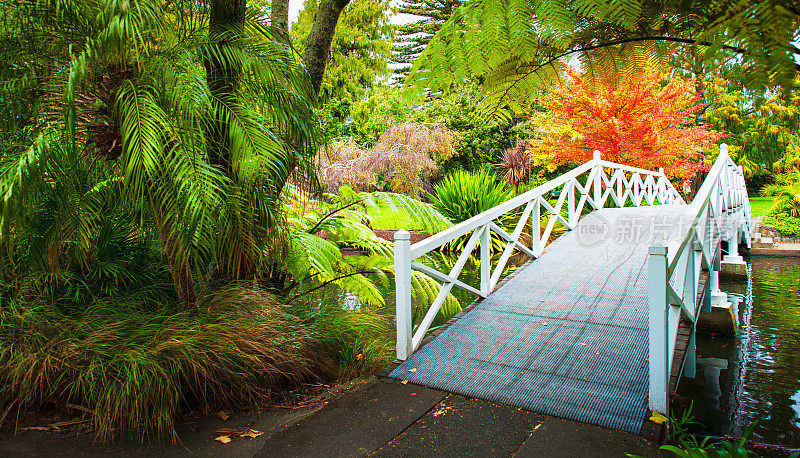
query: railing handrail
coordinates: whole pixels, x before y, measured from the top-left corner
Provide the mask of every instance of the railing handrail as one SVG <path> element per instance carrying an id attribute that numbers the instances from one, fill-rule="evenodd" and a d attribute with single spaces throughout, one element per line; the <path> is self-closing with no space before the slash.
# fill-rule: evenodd
<path id="1" fill-rule="evenodd" d="M 720 147 L 720 153 L 694 198 L 687 208 L 684 214 L 691 219 L 691 223 L 687 232 L 679 245 L 673 250 L 668 250 L 668 274 L 671 275 L 674 271 L 680 255 L 697 234 L 697 226 L 706 207 L 710 204 L 712 196 L 717 186 L 721 184 L 722 174 L 728 167 L 738 167 L 728 154 L 728 145 L 723 143 Z M 749 201 L 745 201 L 740 204 L 749 207 Z M 730 183 L 723 183 L 729 185 L 730 189 Z"/>
<path id="2" fill-rule="evenodd" d="M 624 171 L 661 178 L 664 178 L 675 195 L 683 202 L 682 198 L 662 170 L 658 171 L 653 171 L 608 161 L 593 159 L 553 179 L 466 220 L 416 243 L 411 246 L 412 259 L 415 259 L 448 243 L 497 218 L 526 204 L 535 198 L 540 197 L 591 170 L 599 164 L 602 167 L 620 169 Z"/>
<path id="3" fill-rule="evenodd" d="M 629 199 L 632 206 L 663 204 L 686 204 L 661 168 L 658 172 L 602 160 L 599 151 L 595 151 L 592 160 L 524 193 L 412 245 L 408 231 L 401 230 L 395 233 L 395 272 L 397 319 L 397 359 L 405 359 L 417 349 L 453 286 L 485 298 L 494 290 L 512 253 L 517 249 L 534 259 L 541 255 L 556 224 L 560 222 L 567 230 L 573 230 L 587 204 L 599 210 L 610 197 L 620 206 L 625 206 Z M 411 311 L 411 285 L 412 271 L 416 271 L 440 281 L 442 285 L 416 331 L 412 336 Z M 415 260 L 427 253 L 472 232 L 461 254 L 449 273 L 441 272 Z M 472 251 L 480 245 L 480 287 L 474 287 L 458 279 Z M 514 230 L 506 230 L 494 222 L 498 217 L 524 206 Z M 507 243 L 493 269 L 490 249 L 492 232 Z M 532 245 L 528 246 L 519 240 L 529 221 L 532 228 Z M 556 203 L 549 203 L 544 195 L 563 186 Z M 544 229 L 541 224 L 542 214 L 549 215 Z M 614 169 L 613 173 L 607 174 L 605 169 Z M 588 172 L 585 182 L 580 176 Z M 566 219 L 562 212 L 566 209 Z"/>
<path id="4" fill-rule="evenodd" d="M 703 263 L 712 271 L 710 275 L 713 283 L 720 256 L 719 244 L 725 229 L 734 229 L 733 235 L 727 239 L 729 243 L 738 244 L 740 229 L 748 237 L 750 210 L 743 170 L 729 157 L 727 144 L 721 144 L 720 153 L 692 202 L 686 208 L 682 217 L 690 221 L 689 228 L 679 241 L 666 246 L 656 241 L 650 248 L 648 264 L 649 342 L 649 404 L 651 409 L 668 415 L 668 393 L 677 334 L 682 317 L 695 324 L 699 313 L 697 307 L 698 287 Z M 691 378 L 695 374 L 694 359 L 695 355 L 694 324 L 687 347 L 687 359 L 691 360 L 686 370 Z"/>

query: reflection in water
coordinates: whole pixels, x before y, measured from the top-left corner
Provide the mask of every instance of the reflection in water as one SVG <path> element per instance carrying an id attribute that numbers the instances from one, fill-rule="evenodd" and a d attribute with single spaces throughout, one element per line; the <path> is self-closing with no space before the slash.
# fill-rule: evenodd
<path id="1" fill-rule="evenodd" d="M 752 258 L 750 281 L 727 282 L 721 285 L 723 290 L 734 293 L 733 297 L 742 301 L 739 307 L 740 328 L 735 338 L 710 335 L 697 335 L 698 369 L 696 379 L 682 379 L 679 394 L 693 400 L 695 418 L 700 422 L 699 433 L 739 435 L 751 422 L 759 421 L 751 437 L 755 440 L 800 448 L 800 258 Z"/>
<path id="2" fill-rule="evenodd" d="M 714 358 L 697 358 L 697 364 L 703 368 L 704 380 L 704 385 L 707 398 L 706 399 L 707 406 L 714 410 L 720 411 L 720 400 L 722 392 L 720 385 L 720 377 L 721 371 L 728 368 L 728 361 L 724 359 Z"/>

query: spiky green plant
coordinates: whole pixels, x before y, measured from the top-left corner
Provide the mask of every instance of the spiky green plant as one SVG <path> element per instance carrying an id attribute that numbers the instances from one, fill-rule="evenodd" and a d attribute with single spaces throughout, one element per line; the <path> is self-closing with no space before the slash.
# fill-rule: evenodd
<path id="1" fill-rule="evenodd" d="M 432 201 L 436 209 L 455 223 L 465 221 L 510 199 L 514 194 L 514 190 L 485 169 L 477 172 L 458 171 L 446 177 L 440 182 L 435 185 Z M 502 227 L 507 226 L 513 218 L 513 214 L 509 213 L 502 216 L 496 222 Z M 466 239 L 462 237 L 450 245 L 450 249 L 457 249 L 466 243 Z M 493 245 L 500 250 L 504 245 L 499 237 L 493 234 Z"/>

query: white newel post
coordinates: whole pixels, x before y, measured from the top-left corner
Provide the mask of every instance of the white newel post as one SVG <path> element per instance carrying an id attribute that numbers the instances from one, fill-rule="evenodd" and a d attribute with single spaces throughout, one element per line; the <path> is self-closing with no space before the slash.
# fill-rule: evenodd
<path id="1" fill-rule="evenodd" d="M 410 233 L 404 230 L 398 230 L 394 235 L 395 286 L 396 292 L 396 311 L 397 333 L 396 356 L 398 360 L 405 360 L 412 354 L 411 277 L 411 266 Z"/>
<path id="2" fill-rule="evenodd" d="M 718 307 L 726 305 L 728 301 L 727 294 L 721 291 L 719 285 L 719 272 L 721 268 L 721 242 L 717 242 L 716 248 L 710 271 L 709 285 L 711 296 L 709 305 Z M 702 310 L 705 312 L 710 312 L 710 308 L 709 310 Z"/>
<path id="3" fill-rule="evenodd" d="M 594 150 L 593 155 L 593 160 L 595 164 L 593 171 L 594 172 L 593 189 L 593 199 L 598 208 L 602 207 L 601 203 L 602 193 L 601 183 L 602 181 L 601 152 L 598 150 Z"/>
<path id="4" fill-rule="evenodd" d="M 723 259 L 723 261 L 728 262 L 743 262 L 743 258 L 739 255 L 738 250 L 738 246 L 740 238 L 740 230 L 737 226 L 733 231 L 733 233 L 728 240 L 728 253 Z"/>
<path id="5" fill-rule="evenodd" d="M 667 276 L 667 247 L 657 243 L 649 248 L 648 267 L 649 329 L 649 405 L 650 409 L 668 415 L 669 354 L 668 327 Z"/>
<path id="6" fill-rule="evenodd" d="M 491 291 L 491 251 L 491 234 L 490 227 L 488 224 L 477 230 L 482 230 L 480 238 L 480 290 L 484 297 L 488 296 Z"/>

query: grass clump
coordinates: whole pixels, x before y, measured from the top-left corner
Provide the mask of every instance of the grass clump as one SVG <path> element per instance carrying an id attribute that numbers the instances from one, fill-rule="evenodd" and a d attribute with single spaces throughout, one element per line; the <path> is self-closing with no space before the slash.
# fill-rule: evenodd
<path id="1" fill-rule="evenodd" d="M 177 416 L 185 409 L 207 411 L 218 408 L 253 407 L 267 403 L 277 390 L 286 389 L 305 381 L 327 380 L 359 375 L 385 357 L 386 349 L 375 343 L 373 349 L 366 348 L 373 336 L 364 336 L 364 332 L 384 333 L 381 325 L 370 325 L 370 316 L 331 305 L 298 316 L 265 291 L 253 287 L 229 286 L 202 298 L 200 306 L 195 312 L 179 311 L 173 306 L 142 309 L 133 304 L 100 302 L 73 316 L 51 306 L 11 304 L 0 308 L 0 415 L 13 407 L 41 409 L 48 405 L 70 403 L 85 407 L 91 411 L 90 422 L 100 439 L 109 439 L 117 432 L 143 439 L 148 432 L 160 438 L 177 439 L 174 428 Z"/>

